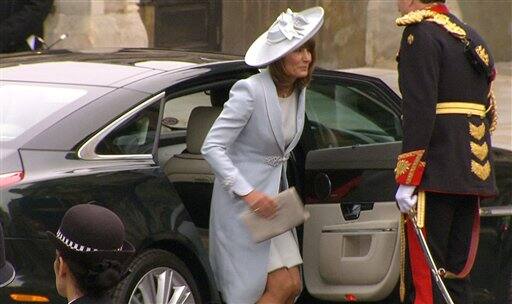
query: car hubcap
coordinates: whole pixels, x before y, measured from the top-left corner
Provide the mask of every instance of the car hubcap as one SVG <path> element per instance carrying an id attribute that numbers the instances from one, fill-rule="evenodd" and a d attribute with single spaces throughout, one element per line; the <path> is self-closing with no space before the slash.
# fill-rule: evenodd
<path id="1" fill-rule="evenodd" d="M 167 267 L 159 267 L 148 272 L 140 279 L 130 297 L 129 304 L 194 304 L 196 303 L 190 288 L 185 279 L 176 271 Z"/>

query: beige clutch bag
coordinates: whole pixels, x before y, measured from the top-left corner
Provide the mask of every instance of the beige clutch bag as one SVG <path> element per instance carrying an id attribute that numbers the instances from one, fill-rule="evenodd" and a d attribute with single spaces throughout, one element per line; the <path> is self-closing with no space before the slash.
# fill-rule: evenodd
<path id="1" fill-rule="evenodd" d="M 248 227 L 254 241 L 258 243 L 283 233 L 305 222 L 309 217 L 309 212 L 305 210 L 301 200 L 296 190 L 293 187 L 279 193 L 275 198 L 278 209 L 277 213 L 273 218 L 269 219 L 264 218 L 258 215 L 251 210 L 248 210 L 241 214 L 241 218 Z"/>

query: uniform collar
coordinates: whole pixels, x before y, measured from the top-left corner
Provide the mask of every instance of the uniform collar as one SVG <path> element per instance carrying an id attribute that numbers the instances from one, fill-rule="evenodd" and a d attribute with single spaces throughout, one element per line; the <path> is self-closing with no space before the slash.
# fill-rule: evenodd
<path id="1" fill-rule="evenodd" d="M 448 8 L 445 4 L 439 3 L 437 4 L 435 4 L 427 8 L 429 10 L 442 14 L 449 14 L 450 12 Z"/>

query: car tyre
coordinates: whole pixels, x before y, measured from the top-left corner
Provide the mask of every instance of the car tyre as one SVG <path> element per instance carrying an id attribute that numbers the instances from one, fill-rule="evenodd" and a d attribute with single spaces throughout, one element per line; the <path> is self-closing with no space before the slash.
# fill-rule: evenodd
<path id="1" fill-rule="evenodd" d="M 115 289 L 112 297 L 114 303 L 132 304 L 141 303 L 145 304 L 164 303 L 169 303 L 171 299 L 176 301 L 170 303 L 185 304 L 203 304 L 196 281 L 184 262 L 175 255 L 167 251 L 158 249 L 152 249 L 143 252 L 130 263 L 129 268 L 131 272 Z"/>

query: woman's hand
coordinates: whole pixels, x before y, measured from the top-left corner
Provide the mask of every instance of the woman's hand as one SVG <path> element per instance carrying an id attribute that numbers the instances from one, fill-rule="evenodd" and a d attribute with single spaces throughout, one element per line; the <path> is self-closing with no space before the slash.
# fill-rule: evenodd
<path id="1" fill-rule="evenodd" d="M 266 218 L 270 218 L 274 217 L 277 210 L 277 205 L 274 199 L 263 193 L 255 190 L 246 195 L 241 198 L 248 204 L 252 211 L 262 217 Z"/>

